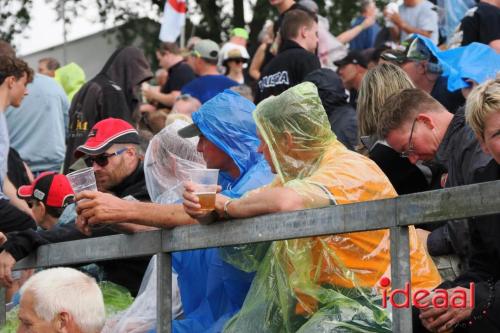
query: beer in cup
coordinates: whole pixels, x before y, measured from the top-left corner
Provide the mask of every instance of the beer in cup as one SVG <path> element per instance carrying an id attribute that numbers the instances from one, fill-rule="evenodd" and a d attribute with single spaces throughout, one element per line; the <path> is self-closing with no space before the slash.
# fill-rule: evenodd
<path id="1" fill-rule="evenodd" d="M 190 179 L 193 184 L 195 190 L 194 192 L 198 197 L 201 208 L 201 210 L 207 211 L 211 211 L 215 209 L 215 203 L 217 186 L 218 176 L 219 169 L 190 169 Z"/>

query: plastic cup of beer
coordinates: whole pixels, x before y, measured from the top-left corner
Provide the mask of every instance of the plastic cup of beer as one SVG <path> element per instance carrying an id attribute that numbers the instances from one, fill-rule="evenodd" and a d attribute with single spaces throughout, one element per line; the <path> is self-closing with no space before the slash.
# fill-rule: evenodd
<path id="1" fill-rule="evenodd" d="M 194 186 L 195 190 L 194 194 L 198 195 L 199 202 L 201 206 L 201 210 L 207 211 L 211 211 L 215 209 L 215 203 L 219 169 L 191 169 L 190 172 L 190 179 Z"/>
<path id="2" fill-rule="evenodd" d="M 66 176 L 75 193 L 75 194 L 79 193 L 83 191 L 97 191 L 96 181 L 93 168 L 89 167 L 67 174 Z"/>

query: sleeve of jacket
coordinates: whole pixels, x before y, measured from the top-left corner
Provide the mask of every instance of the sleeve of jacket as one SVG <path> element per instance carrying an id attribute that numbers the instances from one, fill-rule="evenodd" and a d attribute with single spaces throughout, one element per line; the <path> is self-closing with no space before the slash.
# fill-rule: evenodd
<path id="1" fill-rule="evenodd" d="M 58 225 L 49 230 L 37 230 L 37 231 L 30 229 L 18 232 L 9 233 L 7 242 L 2 246 L 4 250 L 10 253 L 16 261 L 18 261 L 25 257 L 42 245 L 61 242 L 83 239 L 88 237 L 80 232 L 76 227 L 74 223 L 67 223 L 69 224 Z M 103 228 L 96 233 L 94 233 L 92 237 L 96 237 L 109 235 L 117 233 L 107 228 Z"/>

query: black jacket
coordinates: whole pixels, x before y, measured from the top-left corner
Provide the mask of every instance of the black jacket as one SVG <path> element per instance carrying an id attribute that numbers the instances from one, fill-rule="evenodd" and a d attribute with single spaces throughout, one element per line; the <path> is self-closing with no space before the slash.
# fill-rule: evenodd
<path id="1" fill-rule="evenodd" d="M 332 70 L 325 68 L 321 68 L 310 73 L 303 79 L 313 83 L 317 86 L 319 95 L 328 117 L 332 130 L 336 135 L 339 141 L 343 143 L 348 149 L 353 150 L 357 145 L 358 140 L 357 137 L 357 120 L 356 111 L 347 101 L 348 97 L 342 82 L 338 75 Z"/>
<path id="2" fill-rule="evenodd" d="M 80 89 L 73 99 L 69 111 L 69 129 L 64 166 L 64 173 L 68 172 L 70 166 L 75 162 L 74 153 L 77 147 L 84 143 L 91 128 L 101 120 L 111 117 L 125 120 L 135 126 L 137 122 L 136 112 L 139 102 L 136 91 L 141 83 L 151 78 L 152 74 L 147 61 L 142 52 L 134 47 L 126 47 L 116 51 L 108 60 L 99 74 L 84 85 Z"/>
<path id="3" fill-rule="evenodd" d="M 3 245 L 3 249 L 10 253 L 17 261 L 25 257 L 42 245 L 88 238 L 87 236 L 79 232 L 74 223 L 58 225 L 49 230 L 40 230 L 36 231 L 31 229 L 18 232 L 9 233 L 7 242 Z M 103 269 L 105 274 L 104 278 L 125 287 L 135 296 L 138 291 L 145 271 L 151 257 L 143 258 L 135 258 L 112 260 L 98 263 Z M 150 201 L 146 186 L 143 167 L 141 163 L 138 168 L 119 185 L 111 189 L 112 193 L 119 197 L 123 197 L 131 196 L 140 201 Z M 99 237 L 118 234 L 109 228 L 105 227 L 96 229 L 91 237 Z"/>
<path id="4" fill-rule="evenodd" d="M 492 216 L 480 217 L 472 219 L 469 224 L 471 239 L 471 247 L 469 263 L 469 268 L 454 281 L 445 281 L 438 288 L 450 289 L 458 286 L 469 288 L 471 282 L 475 282 L 475 308 L 472 313 L 472 317 L 477 317 L 477 319 L 472 319 L 472 325 L 468 325 L 464 328 L 458 328 L 453 332 L 482 333 L 486 332 L 491 333 L 500 332 L 500 223 L 500 215 L 494 215 Z M 482 182 L 500 180 L 500 166 L 493 159 L 487 166 L 476 170 L 474 178 L 474 182 Z M 427 332 L 419 323 L 414 321 L 416 325 L 415 332 Z M 469 318 L 466 322 L 470 322 Z"/>
<path id="5" fill-rule="evenodd" d="M 289 88 L 301 83 L 306 75 L 315 70 L 321 68 L 318 57 L 314 54 L 309 52 L 293 41 L 289 40 L 285 40 L 282 45 L 277 56 L 272 59 L 265 67 L 262 72 L 261 78 L 258 83 L 256 89 L 255 104 L 272 95 L 278 95 Z"/>
<path id="6" fill-rule="evenodd" d="M 435 158 L 435 162 L 441 165 L 447 170 L 448 174 L 445 186 L 450 187 L 465 185 L 474 183 L 474 174 L 489 163 L 492 158 L 483 152 L 471 128 L 465 124 L 464 108 L 460 108 L 454 116 L 439 147 Z M 429 235 L 428 242 L 428 248 L 431 255 L 441 255 L 455 253 L 464 258 L 469 254 L 470 244 L 470 237 L 467 224 L 465 220 L 453 221 L 447 223 L 441 227 L 436 229 Z"/>

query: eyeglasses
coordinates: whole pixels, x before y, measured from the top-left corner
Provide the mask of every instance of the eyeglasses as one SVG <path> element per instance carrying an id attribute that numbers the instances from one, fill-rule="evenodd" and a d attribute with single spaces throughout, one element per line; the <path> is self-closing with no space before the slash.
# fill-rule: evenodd
<path id="1" fill-rule="evenodd" d="M 400 156 L 404 158 L 409 158 L 410 155 L 415 153 L 415 151 L 412 140 L 414 130 L 417 119 L 418 118 L 415 118 L 412 124 L 410 135 L 408 143 L 408 149 L 400 153 Z"/>
<path id="2" fill-rule="evenodd" d="M 235 58 L 234 59 L 230 59 L 227 61 L 232 61 L 236 63 L 237 64 L 242 64 L 246 62 L 246 60 L 245 59 Z"/>
<path id="3" fill-rule="evenodd" d="M 92 167 L 93 166 L 94 162 L 101 167 L 103 167 L 107 166 L 109 162 L 108 159 L 111 157 L 120 155 L 129 149 L 127 148 L 123 148 L 113 153 L 107 154 L 103 154 L 95 156 L 89 156 L 84 159 L 85 162 L 88 167 Z"/>

